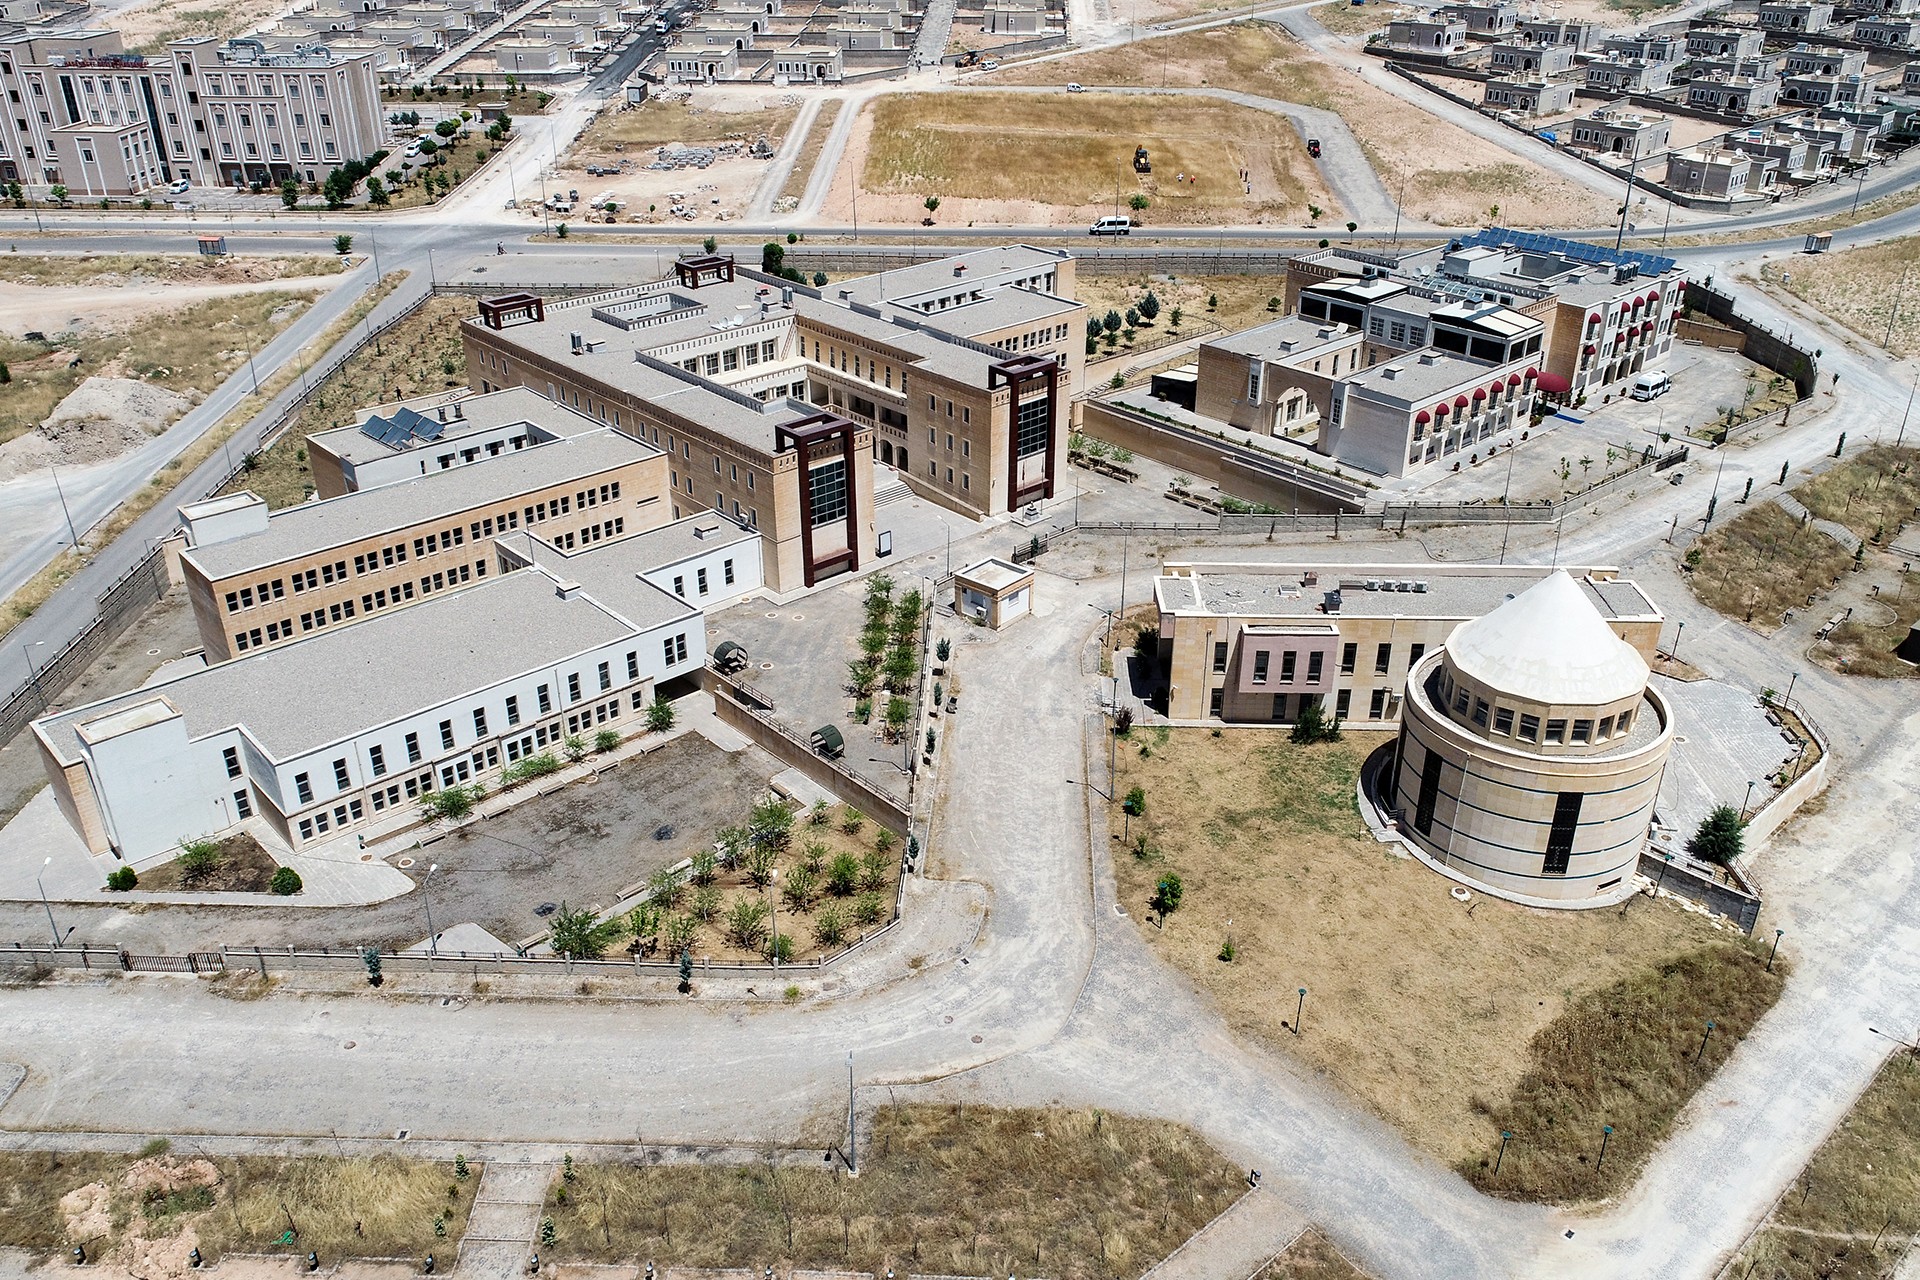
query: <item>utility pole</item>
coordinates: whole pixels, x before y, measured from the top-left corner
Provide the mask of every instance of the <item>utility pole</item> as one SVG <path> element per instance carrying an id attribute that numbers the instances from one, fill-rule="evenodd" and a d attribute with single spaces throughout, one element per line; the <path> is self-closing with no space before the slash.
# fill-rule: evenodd
<path id="1" fill-rule="evenodd" d="M 858 1177 L 857 1139 L 853 1061 L 853 1053 L 849 1051 L 847 1057 L 848 1089 L 848 1139 L 847 1156 L 848 1172 L 850 1177 Z"/>
<path id="2" fill-rule="evenodd" d="M 64 498 L 64 492 L 58 478 L 57 470 L 50 461 L 49 470 L 55 483 L 56 490 L 69 532 L 70 542 L 77 556 L 79 552 L 79 548 L 77 535 L 68 506 Z"/>
<path id="3" fill-rule="evenodd" d="M 1627 222 L 1631 208 L 1632 194 L 1635 184 L 1638 160 L 1637 156 L 1631 161 L 1616 240 L 1615 248 L 1618 252 L 1622 248 Z"/>

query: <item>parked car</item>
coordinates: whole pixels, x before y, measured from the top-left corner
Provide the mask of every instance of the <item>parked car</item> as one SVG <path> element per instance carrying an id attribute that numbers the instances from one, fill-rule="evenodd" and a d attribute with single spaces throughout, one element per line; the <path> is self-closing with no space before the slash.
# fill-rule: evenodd
<path id="1" fill-rule="evenodd" d="M 981 65 L 983 69 L 990 71 L 998 69 L 1000 64 L 998 60 L 989 58 L 982 61 Z"/>
<path id="2" fill-rule="evenodd" d="M 1133 225 L 1131 219 L 1124 215 L 1110 215 L 1099 218 L 1089 227 L 1088 234 L 1096 236 L 1103 235 L 1129 235 Z"/>
<path id="3" fill-rule="evenodd" d="M 167 188 L 168 194 L 176 196 L 186 194 L 192 188 L 189 179 L 182 178 L 174 181 Z"/>
<path id="4" fill-rule="evenodd" d="M 1085 92 L 1084 86 L 1077 82 L 1069 82 L 1066 87 L 1067 92 L 1072 93 L 1080 93 Z"/>

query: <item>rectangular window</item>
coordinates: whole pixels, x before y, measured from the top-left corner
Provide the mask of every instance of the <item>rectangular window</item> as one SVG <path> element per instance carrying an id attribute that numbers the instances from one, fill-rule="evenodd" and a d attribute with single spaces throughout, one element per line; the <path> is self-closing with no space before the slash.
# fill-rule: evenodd
<path id="1" fill-rule="evenodd" d="M 838 459 L 813 469 L 808 474 L 812 526 L 816 528 L 846 518 L 848 511 L 847 475 L 845 460 Z"/>
<path id="2" fill-rule="evenodd" d="M 579 701 L 582 696 L 579 673 L 570 673 L 567 677 L 567 696 L 570 703 Z"/>
<path id="3" fill-rule="evenodd" d="M 1596 741 L 1605 741 L 1612 735 L 1613 723 L 1613 717 L 1609 716 L 1600 719 L 1596 732 Z"/>
<path id="4" fill-rule="evenodd" d="M 1268 678 L 1270 653 L 1264 650 L 1256 652 L 1254 659 L 1252 682 L 1257 685 L 1266 683 Z"/>
<path id="5" fill-rule="evenodd" d="M 309 775 L 305 773 L 299 773 L 294 778 L 297 802 L 301 804 L 311 803 L 314 798 Z"/>
<path id="6" fill-rule="evenodd" d="M 1374 674 L 1386 674 L 1389 670 L 1391 663 L 1391 643 L 1380 643 L 1377 648 L 1374 670 Z"/>
<path id="7" fill-rule="evenodd" d="M 1425 756 L 1417 796 L 1415 819 L 1415 828 L 1422 836 L 1430 836 L 1438 798 L 1442 759 L 1436 752 L 1428 751 Z"/>
<path id="8" fill-rule="evenodd" d="M 708 570 L 704 567 L 696 569 L 697 590 L 699 595 L 703 596 L 709 593 Z"/>
<path id="9" fill-rule="evenodd" d="M 332 762 L 337 790 L 346 790 L 351 784 L 346 760 L 342 758 Z"/>
<path id="10" fill-rule="evenodd" d="M 1426 646 L 1423 642 L 1410 645 L 1408 663 L 1410 670 L 1423 657 Z"/>
<path id="11" fill-rule="evenodd" d="M 488 732 L 486 710 L 482 707 L 477 707 L 472 710 L 472 717 L 476 736 L 482 738 L 486 737 Z"/>
<path id="12" fill-rule="evenodd" d="M 1335 712 L 1336 718 L 1346 718 L 1350 713 L 1352 689 L 1341 689 L 1336 693 Z"/>
<path id="13" fill-rule="evenodd" d="M 542 684 L 537 687 L 537 703 L 538 713 L 544 715 L 552 710 L 552 702 L 548 685 Z"/>
<path id="14" fill-rule="evenodd" d="M 1295 680 L 1297 668 L 1297 651 L 1288 650 L 1283 652 L 1282 657 L 1280 679 L 1282 683 L 1291 683 Z"/>
<path id="15" fill-rule="evenodd" d="M 606 691 L 612 687 L 612 682 L 609 663 L 604 661 L 597 664 L 597 673 L 598 687 L 600 691 Z"/>
<path id="16" fill-rule="evenodd" d="M 375 745 L 369 748 L 369 759 L 372 776 L 377 777 L 384 776 L 386 769 L 383 747 L 379 745 Z"/>
<path id="17" fill-rule="evenodd" d="M 1546 727 L 1546 742 L 1552 744 L 1561 744 L 1565 742 L 1567 720 L 1563 719 L 1548 719 Z"/>
<path id="18" fill-rule="evenodd" d="M 405 747 L 408 763 L 416 763 L 421 760 L 422 756 L 418 733 L 408 733 L 405 737 Z"/>
<path id="19" fill-rule="evenodd" d="M 451 720 L 444 720 L 439 723 L 440 740 L 443 749 L 451 749 L 456 745 Z"/>
<path id="20" fill-rule="evenodd" d="M 1227 667 L 1228 653 L 1228 644 L 1224 642 L 1215 642 L 1213 647 L 1212 664 L 1212 670 L 1216 673 L 1224 673 Z"/>
<path id="21" fill-rule="evenodd" d="M 1593 725 L 1590 719 L 1577 719 L 1573 722 L 1572 741 L 1577 744 L 1591 742 Z"/>
<path id="22" fill-rule="evenodd" d="M 242 770 L 240 763 L 237 748 L 229 748 L 223 749 L 223 758 L 228 778 L 234 778 L 241 776 Z"/>
<path id="23" fill-rule="evenodd" d="M 1324 651 L 1312 651 L 1308 656 L 1307 682 L 1316 684 L 1321 681 L 1323 674 Z"/>
<path id="24" fill-rule="evenodd" d="M 1495 733 L 1506 735 L 1510 735 L 1512 731 L 1515 711 L 1508 708 L 1499 708 L 1495 711 L 1493 728 Z"/>
<path id="25" fill-rule="evenodd" d="M 1383 687 L 1372 689 L 1370 696 L 1369 711 L 1369 718 L 1375 720 L 1384 719 L 1389 690 Z"/>
<path id="26" fill-rule="evenodd" d="M 1539 732 L 1540 724 L 1538 716 L 1524 713 L 1520 715 L 1519 737 L 1527 741 L 1537 741 Z"/>
<path id="27" fill-rule="evenodd" d="M 1016 454 L 1022 458 L 1041 453 L 1046 450 L 1052 419 L 1052 404 L 1050 399 L 1041 398 L 1022 402 L 1019 406 L 1015 432 Z"/>
<path id="28" fill-rule="evenodd" d="M 242 789 L 233 793 L 233 797 L 236 817 L 240 819 L 250 818 L 253 813 L 248 790 Z"/>
<path id="29" fill-rule="evenodd" d="M 1356 668 L 1358 647 L 1356 643 L 1345 643 L 1342 649 L 1340 665 L 1341 674 L 1353 674 Z"/>
<path id="30" fill-rule="evenodd" d="M 1472 722 L 1484 728 L 1488 723 L 1489 711 L 1489 704 L 1483 699 L 1476 697 L 1473 702 Z"/>
<path id="31" fill-rule="evenodd" d="M 519 705 L 517 696 L 508 696 L 505 700 L 506 723 L 511 727 L 520 724 L 520 716 Z"/>
<path id="32" fill-rule="evenodd" d="M 1563 792 L 1558 794 L 1542 872 L 1548 875 L 1565 875 L 1567 872 L 1584 796 L 1583 792 Z"/>

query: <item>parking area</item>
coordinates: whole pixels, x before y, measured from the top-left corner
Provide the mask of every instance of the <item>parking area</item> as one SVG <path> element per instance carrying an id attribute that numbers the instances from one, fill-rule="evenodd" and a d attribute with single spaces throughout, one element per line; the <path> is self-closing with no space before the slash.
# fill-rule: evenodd
<path id="1" fill-rule="evenodd" d="M 1772 373 L 1736 353 L 1679 343 L 1663 368 L 1672 380 L 1672 390 L 1650 401 L 1637 401 L 1622 392 L 1562 415 L 1550 415 L 1523 442 L 1518 431 L 1498 439 L 1500 450 L 1473 463 L 1471 454 L 1460 460 L 1461 469 L 1424 473 L 1382 486 L 1395 498 L 1414 497 L 1432 501 L 1488 502 L 1507 494 L 1517 503 L 1556 499 L 1567 490 L 1583 488 L 1631 465 L 1651 445 L 1657 452 L 1688 440 L 1688 431 L 1711 421 L 1727 407 L 1741 405 L 1752 373 L 1756 396 L 1764 394 Z M 1661 432 L 1671 437 L 1663 446 Z"/>

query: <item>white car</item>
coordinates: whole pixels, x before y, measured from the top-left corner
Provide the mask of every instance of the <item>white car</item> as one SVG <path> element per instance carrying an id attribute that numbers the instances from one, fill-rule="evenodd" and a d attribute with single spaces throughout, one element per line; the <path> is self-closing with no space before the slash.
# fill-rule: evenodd
<path id="1" fill-rule="evenodd" d="M 1080 93 L 1085 92 L 1084 86 L 1077 82 L 1069 82 L 1066 87 L 1066 91 L 1070 93 Z"/>
<path id="2" fill-rule="evenodd" d="M 986 59 L 981 64 L 983 69 L 989 71 L 998 69 L 1000 63 L 994 59 Z"/>
<path id="3" fill-rule="evenodd" d="M 167 189 L 169 195 L 184 195 L 192 188 L 189 179 L 181 178 L 170 183 Z"/>

